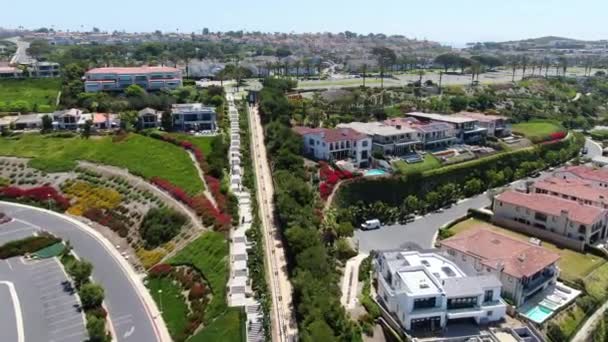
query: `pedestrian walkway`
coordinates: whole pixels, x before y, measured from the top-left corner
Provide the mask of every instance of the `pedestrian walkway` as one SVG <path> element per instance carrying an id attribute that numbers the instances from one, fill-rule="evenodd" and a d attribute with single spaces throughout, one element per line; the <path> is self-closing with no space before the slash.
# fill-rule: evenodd
<path id="1" fill-rule="evenodd" d="M 233 307 L 244 307 L 247 318 L 246 326 L 247 342 L 261 342 L 265 340 L 263 325 L 263 316 L 260 303 L 254 298 L 248 266 L 248 250 L 251 246 L 245 233 L 251 228 L 252 220 L 251 195 L 248 189 L 243 188 L 242 183 L 243 171 L 241 167 L 239 116 L 232 96 L 228 95 L 230 125 L 230 147 L 229 151 L 230 171 L 230 186 L 232 191 L 238 199 L 239 207 L 239 224 L 230 231 L 230 278 L 228 282 L 228 304 Z"/>

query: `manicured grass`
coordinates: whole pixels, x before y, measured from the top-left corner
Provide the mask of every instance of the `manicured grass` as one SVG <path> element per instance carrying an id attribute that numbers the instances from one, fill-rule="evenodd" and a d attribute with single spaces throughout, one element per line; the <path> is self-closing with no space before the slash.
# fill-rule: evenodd
<path id="1" fill-rule="evenodd" d="M 530 122 L 525 122 L 514 124 L 512 128 L 513 132 L 519 134 L 523 135 L 528 138 L 534 141 L 539 140 L 552 134 L 557 132 L 564 131 L 563 127 L 557 123 L 549 121 L 528 121 Z"/>
<path id="2" fill-rule="evenodd" d="M 210 321 L 216 318 L 225 312 L 227 308 L 226 295 L 226 286 L 228 278 L 228 243 L 222 234 L 215 232 L 206 232 L 194 241 L 189 244 L 176 255 L 169 260 L 169 263 L 176 265 L 183 264 L 191 265 L 200 271 L 207 280 L 213 294 L 213 297 L 206 310 L 205 315 L 206 320 Z"/>
<path id="3" fill-rule="evenodd" d="M 560 327 L 561 331 L 568 337 L 575 333 L 577 328 L 585 318 L 586 316 L 584 312 L 578 305 L 574 305 L 568 310 L 560 312 L 555 318 L 551 320 Z"/>
<path id="4" fill-rule="evenodd" d="M 441 166 L 440 162 L 437 158 L 430 154 L 426 154 L 423 162 L 411 164 L 409 164 L 402 160 L 395 161 L 392 164 L 396 169 L 398 173 L 405 175 L 416 173 L 421 173 L 425 171 L 437 168 Z"/>
<path id="5" fill-rule="evenodd" d="M 559 253 L 561 257 L 558 263 L 560 270 L 560 278 L 570 281 L 586 278 L 590 273 L 601 265 L 606 267 L 606 262 L 603 258 L 590 254 L 585 254 L 564 248 L 560 248 L 553 244 L 543 241 L 542 246 L 548 249 Z M 499 233 L 519 239 L 523 241 L 529 241 L 530 237 L 523 234 L 499 227 L 486 222 L 474 219 L 469 219 L 453 226 L 450 230 L 456 234 L 474 227 L 483 227 Z M 603 274 L 604 272 L 608 273 L 608 268 L 602 272 L 602 277 L 608 277 L 608 274 Z"/>
<path id="6" fill-rule="evenodd" d="M 599 300 L 603 300 L 606 296 L 608 290 L 606 284 L 608 284 L 608 263 L 606 263 L 599 267 L 591 273 L 584 278 L 585 283 L 587 292 L 592 296 Z"/>
<path id="7" fill-rule="evenodd" d="M 219 317 L 217 317 L 211 324 L 187 340 L 190 342 L 204 342 L 211 341 L 234 342 L 241 342 L 245 341 L 245 331 L 244 327 L 246 318 L 244 313 L 241 309 L 231 308 Z"/>
<path id="8" fill-rule="evenodd" d="M 211 142 L 214 137 L 212 136 L 195 136 L 183 133 L 170 133 L 170 135 L 180 140 L 188 141 L 192 143 L 196 146 L 202 151 L 204 155 L 208 155 L 211 150 Z"/>
<path id="9" fill-rule="evenodd" d="M 168 277 L 160 277 L 156 278 L 149 278 L 146 285 L 162 313 L 163 318 L 172 337 L 173 336 L 177 336 L 184 330 L 187 323 L 188 309 L 185 299 L 182 294 L 180 286 L 176 284 Z"/>
<path id="10" fill-rule="evenodd" d="M 61 87 L 61 80 L 58 78 L 46 78 L 44 79 L 17 79 L 19 80 L 10 79 L 0 80 L 0 108 L 6 111 L 10 111 L 10 108 L 3 108 L 17 101 L 23 101 L 27 102 L 29 106 L 29 110 L 35 110 L 34 105 L 38 106 L 38 111 L 42 112 L 55 110 L 56 99 Z"/>
<path id="11" fill-rule="evenodd" d="M 30 166 L 49 172 L 68 171 L 74 167 L 77 160 L 83 160 L 125 168 L 132 173 L 147 179 L 157 176 L 168 180 L 191 194 L 195 194 L 203 190 L 203 185 L 191 160 L 181 148 L 167 143 L 140 135 L 132 134 L 120 142 L 113 142 L 111 137 L 91 138 L 92 139 L 47 137 L 39 134 L 25 134 L 16 139 L 0 138 L 0 155 L 16 156 L 33 158 Z"/>

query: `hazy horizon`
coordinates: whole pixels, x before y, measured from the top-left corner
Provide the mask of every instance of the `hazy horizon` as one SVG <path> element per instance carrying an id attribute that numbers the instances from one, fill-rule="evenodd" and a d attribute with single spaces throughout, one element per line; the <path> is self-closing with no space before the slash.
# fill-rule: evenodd
<path id="1" fill-rule="evenodd" d="M 173 1 L 169 9 L 164 6 L 154 5 L 141 1 L 106 0 L 103 6 L 94 6 L 84 9 L 82 2 L 74 0 L 57 0 L 32 6 L 31 2 L 15 2 L 11 4 L 12 9 L 0 14 L 0 21 L 3 27 L 15 29 L 21 26 L 30 29 L 45 27 L 61 30 L 91 30 L 94 26 L 105 31 L 151 32 L 157 30 L 165 32 L 200 32 L 204 28 L 214 31 L 250 31 L 298 33 L 313 32 L 336 32 L 352 31 L 360 34 L 377 33 L 404 35 L 409 38 L 426 39 L 456 46 L 462 46 L 468 42 L 517 40 L 547 36 L 557 36 L 585 40 L 608 39 L 608 28 L 597 24 L 603 22 L 603 15 L 608 9 L 608 2 L 590 0 L 583 6 L 562 0 L 516 0 L 491 4 L 487 1 L 471 0 L 463 3 L 441 0 L 430 3 L 408 3 L 397 0 L 380 0 L 372 3 L 366 2 L 337 0 L 332 2 L 315 0 L 293 6 L 277 0 L 261 0 L 255 3 L 239 0 L 221 4 L 183 0 Z M 95 12 L 91 20 L 88 12 Z"/>

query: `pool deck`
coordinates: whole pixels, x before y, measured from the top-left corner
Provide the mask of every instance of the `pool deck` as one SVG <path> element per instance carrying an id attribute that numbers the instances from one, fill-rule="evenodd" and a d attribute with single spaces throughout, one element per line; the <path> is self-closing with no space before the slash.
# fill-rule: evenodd
<path id="1" fill-rule="evenodd" d="M 581 293 L 581 291 L 575 289 L 567 286 L 561 282 L 557 282 L 556 285 L 552 285 L 529 300 L 521 307 L 516 310 L 524 317 L 535 323 L 539 324 L 544 322 L 563 308 L 567 306 L 577 298 Z M 531 318 L 525 314 L 537 306 L 541 306 L 551 311 L 551 313 L 549 314 L 540 321 Z M 552 304 L 550 305 L 541 302 L 550 303 Z"/>

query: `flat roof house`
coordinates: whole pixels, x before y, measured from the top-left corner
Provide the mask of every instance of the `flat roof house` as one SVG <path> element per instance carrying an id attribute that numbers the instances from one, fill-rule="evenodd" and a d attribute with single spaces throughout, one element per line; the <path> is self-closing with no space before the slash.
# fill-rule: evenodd
<path id="1" fill-rule="evenodd" d="M 426 150 L 450 146 L 456 142 L 455 131 L 454 126 L 448 123 L 431 121 L 424 122 L 412 117 L 405 118 L 394 118 L 385 120 L 384 122 L 392 126 L 399 126 L 397 125 L 407 126 L 415 130 L 419 133 L 418 136 L 420 140 L 419 148 Z"/>
<path id="2" fill-rule="evenodd" d="M 42 117 L 49 114 L 22 114 L 17 117 L 15 121 L 14 120 L 15 129 L 20 130 L 27 130 L 42 129 Z"/>
<path id="3" fill-rule="evenodd" d="M 477 120 L 479 126 L 487 129 L 487 135 L 495 137 L 502 137 L 511 135 L 512 129 L 511 123 L 509 118 L 505 116 L 493 115 L 486 114 L 477 112 L 469 112 L 463 111 L 456 114 L 455 115 L 472 119 Z"/>
<path id="4" fill-rule="evenodd" d="M 559 170 L 554 173 L 554 176 L 559 178 L 566 179 L 578 179 L 590 181 L 593 186 L 603 188 L 608 188 L 608 169 L 603 169 L 593 168 L 585 166 L 579 165 L 581 166 L 570 166 Z"/>
<path id="5" fill-rule="evenodd" d="M 482 275 L 468 275 L 454 262 L 435 252 L 401 251 L 380 251 L 373 260 L 374 276 L 377 280 L 377 293 L 379 302 L 388 310 L 406 331 L 433 331 L 443 329 L 451 320 L 472 319 L 479 324 L 500 320 L 506 315 L 506 306 L 500 297 L 502 283 L 492 274 Z"/>
<path id="6" fill-rule="evenodd" d="M 371 157 L 372 139 L 365 134 L 360 133 L 350 128 L 338 128 L 332 129 L 322 128 L 294 127 L 293 130 L 297 133 L 302 136 L 304 143 L 304 153 L 320 160 L 338 160 L 351 159 L 354 163 L 356 167 L 366 167 L 369 163 L 369 158 Z"/>
<path id="7" fill-rule="evenodd" d="M 451 124 L 454 128 L 456 136 L 459 142 L 466 143 L 475 143 L 481 141 L 487 136 L 488 132 L 486 128 L 479 126 L 479 120 L 456 115 L 447 115 L 431 113 L 410 112 L 406 114 L 407 116 L 414 117 L 424 122 L 434 121 L 437 122 L 441 122 Z"/>
<path id="8" fill-rule="evenodd" d="M 372 150 L 379 151 L 386 155 L 403 155 L 413 152 L 420 143 L 420 139 L 418 131 L 405 125 L 392 125 L 381 122 L 352 122 L 348 123 L 337 124 L 337 128 L 348 128 L 371 137 L 372 143 Z"/>
<path id="9" fill-rule="evenodd" d="M 141 67 L 122 67 L 100 68 L 91 69 L 85 73 L 85 92 L 113 91 L 121 91 L 131 85 L 136 84 L 147 90 L 174 89 L 182 85 L 182 75 L 179 69 L 168 67 L 156 67 L 145 66 Z"/>
<path id="10" fill-rule="evenodd" d="M 560 255 L 539 246 L 482 228 L 473 228 L 441 241 L 440 249 L 445 252 L 459 265 L 471 267 L 479 274 L 494 275 L 502 282 L 502 296 L 511 299 L 516 306 L 520 306 L 539 292 L 556 283 L 559 272 L 557 265 Z"/>
<path id="11" fill-rule="evenodd" d="M 171 114 L 174 128 L 183 131 L 216 131 L 217 127 L 216 120 L 216 111 L 211 107 L 204 106 L 202 103 L 192 103 L 190 104 L 173 104 Z"/>
<path id="12" fill-rule="evenodd" d="M 549 240 L 557 244 L 578 250 L 583 250 L 586 244 L 595 244 L 606 237 L 606 225 L 608 221 L 608 210 L 601 208 L 580 204 L 574 201 L 544 194 L 534 193 L 525 193 L 517 191 L 509 190 L 496 196 L 493 205 L 494 216 L 493 221 L 499 224 L 530 235 Z"/>

